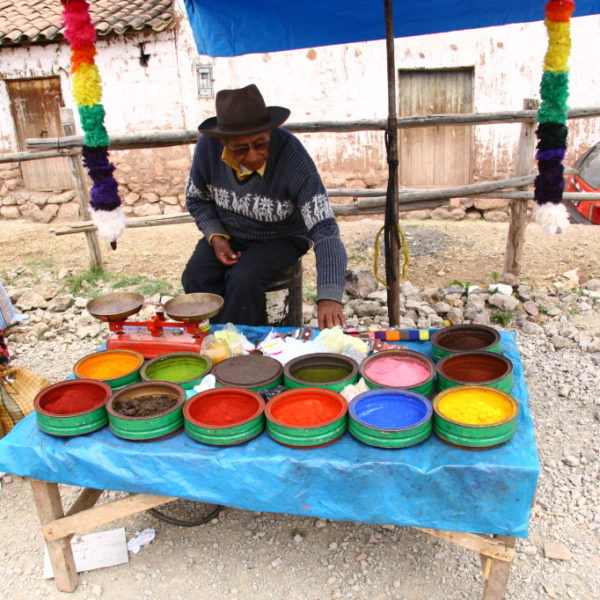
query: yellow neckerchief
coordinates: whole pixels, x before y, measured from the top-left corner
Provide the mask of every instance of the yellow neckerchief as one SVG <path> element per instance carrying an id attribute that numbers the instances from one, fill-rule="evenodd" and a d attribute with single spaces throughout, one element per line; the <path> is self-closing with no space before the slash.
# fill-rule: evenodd
<path id="1" fill-rule="evenodd" d="M 264 173 L 266 166 L 266 161 L 260 168 L 255 171 L 251 171 L 246 169 L 242 166 L 238 165 L 236 160 L 229 148 L 224 147 L 222 154 L 221 159 L 224 162 L 234 170 L 235 174 L 238 179 L 242 179 L 250 175 L 255 172 L 262 177 Z"/>

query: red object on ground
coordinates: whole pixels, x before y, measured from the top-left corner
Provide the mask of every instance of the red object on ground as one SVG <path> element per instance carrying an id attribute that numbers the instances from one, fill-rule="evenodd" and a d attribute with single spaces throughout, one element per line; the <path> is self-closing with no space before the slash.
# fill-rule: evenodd
<path id="1" fill-rule="evenodd" d="M 600 192 L 600 142 L 593 146 L 581 157 L 575 163 L 574 167 L 578 172 L 567 176 L 565 190 L 567 192 L 581 192 L 582 200 L 570 201 L 573 207 L 586 219 L 591 223 L 596 225 L 600 225 L 600 200 L 585 200 L 585 192 L 592 192 L 596 193 Z"/>

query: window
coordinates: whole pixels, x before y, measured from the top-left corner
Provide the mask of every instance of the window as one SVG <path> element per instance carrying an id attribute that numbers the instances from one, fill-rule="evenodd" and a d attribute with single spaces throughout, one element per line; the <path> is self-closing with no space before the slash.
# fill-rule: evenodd
<path id="1" fill-rule="evenodd" d="M 197 74 L 198 96 L 201 97 L 213 97 L 213 88 L 212 67 L 209 65 L 198 65 L 196 68 Z"/>

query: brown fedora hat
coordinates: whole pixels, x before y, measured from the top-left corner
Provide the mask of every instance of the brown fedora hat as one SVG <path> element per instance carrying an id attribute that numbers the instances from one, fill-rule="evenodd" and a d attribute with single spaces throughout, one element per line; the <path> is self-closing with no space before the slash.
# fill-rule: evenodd
<path id="1" fill-rule="evenodd" d="M 216 117 L 208 118 L 197 127 L 201 133 L 209 136 L 222 137 L 234 137 L 250 135 L 278 127 L 289 117 L 290 111 L 286 108 L 275 106 L 267 107 L 261 94 L 256 85 L 251 84 L 243 88 L 218 91 L 216 98 Z"/>

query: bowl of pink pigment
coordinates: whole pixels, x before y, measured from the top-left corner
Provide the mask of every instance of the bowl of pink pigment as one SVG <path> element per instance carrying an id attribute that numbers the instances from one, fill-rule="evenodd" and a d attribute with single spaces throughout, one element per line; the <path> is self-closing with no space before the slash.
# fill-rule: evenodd
<path id="1" fill-rule="evenodd" d="M 87 379 L 71 379 L 54 384 L 39 392 L 34 401 L 34 406 L 36 413 L 36 421 L 39 428 L 46 433 L 57 436 L 73 436 L 85 434 L 98 430 L 108 423 L 106 404 L 111 396 L 112 390 L 108 384 L 97 380 Z"/>
<path id="2" fill-rule="evenodd" d="M 349 431 L 357 439 L 366 444 L 382 448 L 401 448 L 410 446 L 420 443 L 428 438 L 432 431 L 432 417 L 433 411 L 431 401 L 423 394 L 399 388 L 380 388 L 361 393 L 350 402 L 349 409 Z"/>
<path id="3" fill-rule="evenodd" d="M 428 356 L 414 351 L 398 349 L 399 350 L 387 350 L 375 353 L 363 360 L 360 367 L 360 373 L 370 388 L 382 388 L 387 387 L 407 389 L 428 396 L 435 391 L 435 364 Z"/>

